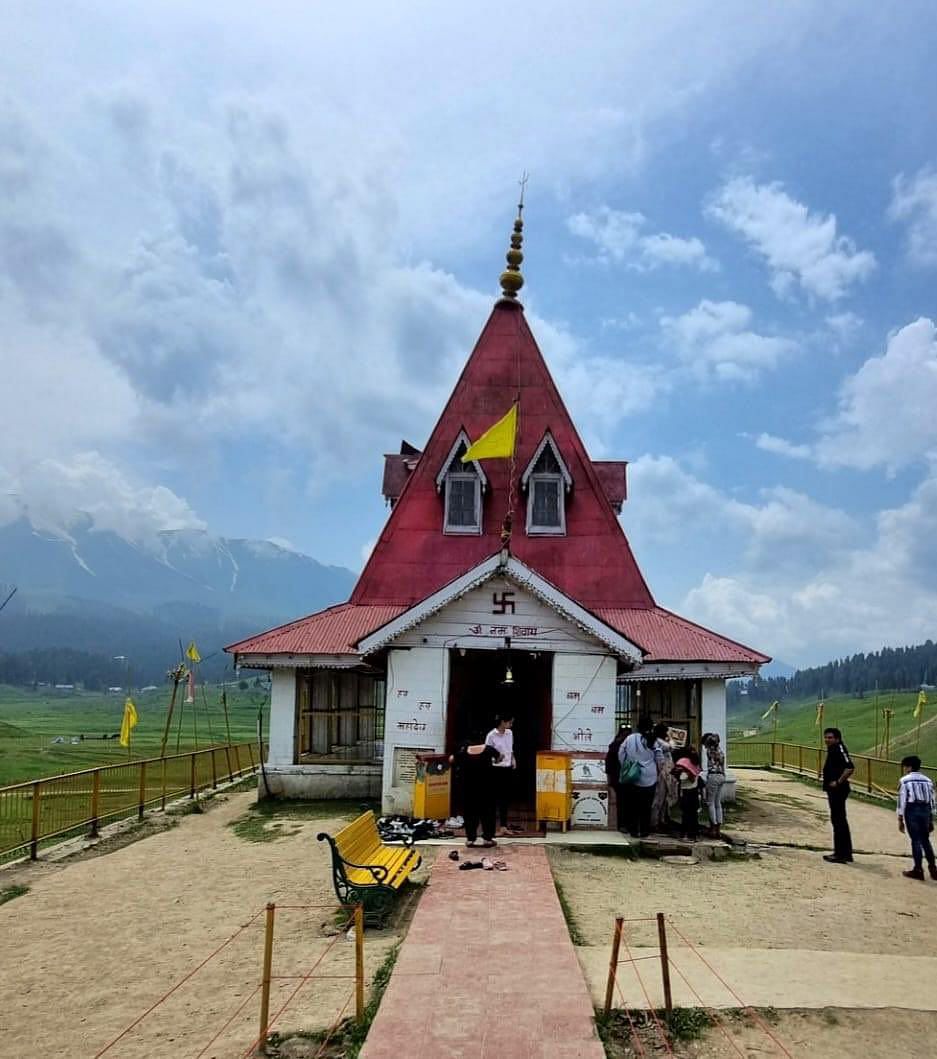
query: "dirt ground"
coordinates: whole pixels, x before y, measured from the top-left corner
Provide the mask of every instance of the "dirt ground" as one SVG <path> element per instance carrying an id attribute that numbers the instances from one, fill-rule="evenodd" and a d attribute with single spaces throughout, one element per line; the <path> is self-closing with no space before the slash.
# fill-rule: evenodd
<path id="1" fill-rule="evenodd" d="M 0 907 L 4 959 L 0 979 L 0 1054 L 20 1057 L 54 1055 L 92 1057 L 242 925 L 243 933 L 110 1051 L 107 1057 L 210 1056 L 220 1059 L 243 1054 L 256 1036 L 259 1001 L 252 993 L 261 975 L 263 916 L 250 920 L 268 902 L 317 906 L 305 910 L 281 908 L 277 914 L 273 975 L 306 974 L 334 939 L 337 907 L 326 844 L 314 841 L 318 831 L 335 831 L 348 817 L 290 820 L 276 841 L 257 843 L 240 838 L 229 825 L 243 816 L 256 796 L 249 791 L 222 798 L 206 813 L 182 817 L 178 826 L 103 855 L 0 871 L 0 888 L 27 883 L 31 891 Z M 300 992 L 276 1028 L 309 1030 L 330 1025 L 351 996 L 352 979 L 311 980 Z M 402 932 L 401 926 L 366 933 L 365 967 L 369 979 Z M 317 974 L 353 974 L 354 943 L 341 935 L 318 968 Z M 298 982 L 275 981 L 270 1008 L 275 1013 Z M 247 1005 L 214 1044 L 200 1052 L 244 1000 Z M 426 878 L 426 865 L 413 878 Z"/>

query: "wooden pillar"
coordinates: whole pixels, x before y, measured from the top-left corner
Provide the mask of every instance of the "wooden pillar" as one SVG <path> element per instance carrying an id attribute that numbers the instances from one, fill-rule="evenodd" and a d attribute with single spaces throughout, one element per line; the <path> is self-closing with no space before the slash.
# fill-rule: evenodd
<path id="1" fill-rule="evenodd" d="M 30 858 L 36 861 L 38 853 L 38 843 L 40 835 L 42 784 L 37 781 L 32 785 L 32 814 L 31 829 Z"/>
<path id="2" fill-rule="evenodd" d="M 91 807 L 90 811 L 91 823 L 90 837 L 94 838 L 98 836 L 99 830 L 98 826 L 99 822 L 100 800 L 100 771 L 95 769 L 92 776 L 91 801 Z"/>
<path id="3" fill-rule="evenodd" d="M 666 931 L 665 915 L 659 911 L 657 919 L 662 979 L 665 1008 L 668 1018 L 672 1015 L 673 1010 Z"/>
<path id="4" fill-rule="evenodd" d="M 604 1013 L 607 1017 L 611 1010 L 618 963 L 623 923 L 623 917 L 616 917 L 605 997 Z"/>
<path id="5" fill-rule="evenodd" d="M 266 906 L 265 936 L 264 943 L 261 996 L 259 1039 L 258 1050 L 262 1056 L 267 1053 L 267 1041 L 269 1017 L 269 1005 L 274 932 L 275 904 L 268 902 Z"/>
<path id="6" fill-rule="evenodd" d="M 138 819 L 142 821 L 144 816 L 146 797 L 146 760 L 140 763 L 139 779 L 138 802 Z"/>

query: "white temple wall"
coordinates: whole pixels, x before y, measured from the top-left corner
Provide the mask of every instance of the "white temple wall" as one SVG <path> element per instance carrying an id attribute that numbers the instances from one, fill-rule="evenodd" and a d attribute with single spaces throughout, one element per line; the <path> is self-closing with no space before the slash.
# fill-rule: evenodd
<path id="1" fill-rule="evenodd" d="M 552 749 L 566 751 L 598 751 L 605 752 L 615 733 L 615 709 L 617 664 L 614 656 L 589 654 L 555 654 L 553 660 L 553 692 Z"/>
<path id="2" fill-rule="evenodd" d="M 702 686 L 701 705 L 701 734 L 713 732 L 719 735 L 722 748 L 726 751 L 726 695 L 724 679 L 704 679 L 700 682 Z"/>
<path id="3" fill-rule="evenodd" d="M 441 647 L 415 647 L 410 649 L 393 649 L 388 652 L 386 693 L 382 804 L 384 812 L 409 813 L 412 807 L 413 768 L 414 756 L 418 752 L 441 753 L 445 750 L 446 708 L 448 689 L 448 651 Z"/>
<path id="4" fill-rule="evenodd" d="M 271 694 L 269 728 L 269 743 L 267 761 L 268 766 L 294 764 L 296 711 L 296 670 L 292 668 L 276 668 L 271 671 Z"/>

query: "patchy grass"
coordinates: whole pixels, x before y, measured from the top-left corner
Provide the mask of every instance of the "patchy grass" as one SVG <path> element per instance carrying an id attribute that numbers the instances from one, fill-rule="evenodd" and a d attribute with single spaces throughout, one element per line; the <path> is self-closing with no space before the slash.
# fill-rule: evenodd
<path id="1" fill-rule="evenodd" d="M 585 939 L 577 923 L 571 906 L 566 896 L 562 886 L 554 874 L 553 879 L 557 895 L 572 943 L 576 946 L 581 946 L 586 944 Z"/>
<path id="2" fill-rule="evenodd" d="M 302 831 L 302 822 L 326 819 L 345 818 L 351 819 L 365 811 L 376 808 L 374 804 L 368 804 L 347 800 L 312 801 L 297 799 L 278 799 L 271 798 L 260 800 L 251 806 L 243 816 L 230 824 L 236 835 L 246 841 L 257 842 L 270 842 L 296 835 Z"/>
<path id="3" fill-rule="evenodd" d="M 24 895 L 29 892 L 30 886 L 17 884 L 1 889 L 0 890 L 0 905 Z"/>

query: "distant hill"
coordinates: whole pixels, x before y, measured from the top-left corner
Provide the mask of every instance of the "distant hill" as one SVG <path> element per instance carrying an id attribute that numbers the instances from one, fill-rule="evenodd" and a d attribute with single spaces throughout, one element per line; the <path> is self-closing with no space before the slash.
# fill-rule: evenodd
<path id="1" fill-rule="evenodd" d="M 39 648 L 64 647 L 106 655 L 126 655 L 139 673 L 155 681 L 178 654 L 178 640 L 196 638 L 204 655 L 246 634 L 313 612 L 347 598 L 357 576 L 347 568 L 323 565 L 312 558 L 267 541 L 223 538 L 192 530 L 160 533 L 153 543 L 145 547 L 83 521 L 69 527 L 67 536 L 36 531 L 24 518 L 0 528 L 0 585 L 17 585 L 17 594 L 0 615 L 0 654 Z"/>

